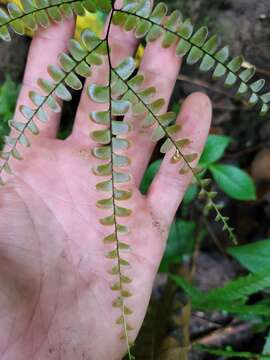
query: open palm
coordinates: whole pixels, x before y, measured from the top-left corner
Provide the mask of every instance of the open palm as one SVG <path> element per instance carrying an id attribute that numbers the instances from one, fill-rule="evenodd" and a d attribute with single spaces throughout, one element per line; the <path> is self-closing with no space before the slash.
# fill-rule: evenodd
<path id="1" fill-rule="evenodd" d="M 114 261 L 106 257 L 109 247 L 101 240 L 108 234 L 105 227 L 99 223 L 99 219 L 106 215 L 106 211 L 96 208 L 96 201 L 101 198 L 95 187 L 98 180 L 90 169 L 97 162 L 90 153 L 94 144 L 89 138 L 90 125 L 89 112 L 97 109 L 97 105 L 93 103 L 83 94 L 80 102 L 71 136 L 66 141 L 56 140 L 60 116 L 53 114 L 48 125 L 43 125 L 39 136 L 31 139 L 32 145 L 30 149 L 22 150 L 24 161 L 12 163 L 14 174 L 0 191 L 0 284 L 1 288 L 0 303 L 0 360 L 38 360 L 53 359 L 118 360 L 125 354 L 126 344 L 120 341 L 121 327 L 115 323 L 120 314 L 119 308 L 111 306 L 116 294 L 110 288 L 113 282 L 110 272 Z M 167 154 L 146 197 L 139 192 L 138 186 L 155 146 L 149 140 L 149 130 L 141 130 L 138 123 L 134 123 L 132 131 L 127 135 L 133 144 L 127 153 L 132 160 L 131 166 L 132 184 L 128 187 L 134 192 L 127 205 L 134 214 L 121 222 L 129 226 L 130 232 L 127 239 L 132 248 L 124 254 L 130 265 L 126 267 L 125 274 L 133 280 L 128 286 L 132 296 L 126 301 L 133 312 L 128 321 L 132 324 L 132 341 L 136 338 L 146 311 L 153 283 L 164 249 L 169 227 L 191 177 L 178 174 L 178 167 L 171 164 Z M 67 39 L 72 36 L 73 22 L 66 22 L 39 33 L 32 42 L 22 90 L 18 103 L 28 104 L 27 92 L 34 88 L 38 77 L 46 78 L 46 65 L 57 63 L 57 54 L 64 50 Z M 162 49 L 158 41 L 147 46 L 140 69 L 146 76 L 146 82 L 155 86 L 168 105 L 180 66 L 180 60 L 175 57 L 173 49 Z M 182 123 L 184 136 L 193 140 L 191 147 L 200 154 L 208 132 L 211 115 L 211 104 L 204 94 L 194 94 L 185 101 L 177 121 Z M 135 52 L 136 42 L 131 34 L 124 33 L 114 27 L 110 37 L 114 65 Z M 99 68 L 88 82 L 103 82 L 106 64 Z"/>

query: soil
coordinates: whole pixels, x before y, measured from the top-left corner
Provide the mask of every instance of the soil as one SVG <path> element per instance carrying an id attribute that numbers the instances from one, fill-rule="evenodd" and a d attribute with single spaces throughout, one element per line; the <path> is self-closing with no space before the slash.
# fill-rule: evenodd
<path id="1" fill-rule="evenodd" d="M 27 54 L 30 42 L 29 38 L 13 35 L 13 39 L 12 42 L 6 42 L 0 41 L 0 83 L 4 81 L 6 74 L 9 74 L 14 81 L 20 82 L 22 79 Z"/>

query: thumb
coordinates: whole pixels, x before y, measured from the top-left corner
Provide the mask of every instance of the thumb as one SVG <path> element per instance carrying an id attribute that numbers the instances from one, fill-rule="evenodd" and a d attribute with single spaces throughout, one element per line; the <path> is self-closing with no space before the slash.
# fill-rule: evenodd
<path id="1" fill-rule="evenodd" d="M 150 207 L 157 218 L 161 220 L 165 224 L 170 224 L 172 221 L 185 193 L 186 189 L 192 178 L 192 172 L 190 171 L 184 175 L 179 174 L 180 166 L 184 164 L 183 160 L 175 164 L 171 163 L 172 152 L 168 152 L 165 156 L 163 160 L 160 168 L 148 191 L 147 200 Z M 188 154 L 195 153 L 199 154 L 196 161 L 192 162 L 192 167 L 195 167 L 200 157 L 209 131 L 212 114 L 212 108 L 211 103 L 208 97 L 201 93 L 194 93 L 187 98 L 184 103 L 180 114 L 177 119 L 177 123 L 182 125 L 181 138 L 187 138 L 192 141 L 183 152 Z"/>

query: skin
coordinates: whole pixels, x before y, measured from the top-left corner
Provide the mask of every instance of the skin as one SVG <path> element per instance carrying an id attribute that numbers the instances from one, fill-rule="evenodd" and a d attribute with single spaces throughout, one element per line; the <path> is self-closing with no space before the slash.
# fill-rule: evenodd
<path id="1" fill-rule="evenodd" d="M 41 135 L 31 138 L 32 148 L 22 148 L 23 161 L 14 160 L 11 164 L 14 174 L 0 191 L 0 360 L 7 360 L 75 360 L 120 360 L 126 351 L 126 343 L 118 339 L 123 329 L 114 323 L 120 314 L 120 310 L 111 306 L 118 293 L 109 289 L 116 278 L 107 273 L 115 263 L 114 259 L 105 258 L 105 254 L 112 249 L 111 245 L 104 244 L 102 239 L 111 232 L 109 228 L 99 224 L 99 219 L 107 215 L 107 211 L 98 209 L 95 204 L 105 194 L 96 191 L 95 184 L 101 180 L 90 171 L 97 162 L 89 151 L 96 145 L 89 138 L 89 132 L 97 126 L 89 121 L 89 111 L 100 109 L 83 93 L 76 115 L 73 132 L 65 142 L 56 139 L 61 114 L 51 114 L 49 123 L 40 125 Z M 125 287 L 134 295 L 126 299 L 126 304 L 134 313 L 127 318 L 133 329 L 130 333 L 131 340 L 135 339 L 142 323 L 148 304 L 154 280 L 164 249 L 169 227 L 191 179 L 191 174 L 179 175 L 179 164 L 170 164 L 171 153 L 165 156 L 160 169 L 149 190 L 147 196 L 143 196 L 137 189 L 155 146 L 149 139 L 152 130 L 140 130 L 139 121 L 129 118 L 134 127 L 128 136 L 132 143 L 128 153 L 132 161 L 130 168 L 132 180 L 126 187 L 133 190 L 133 197 L 123 205 L 133 210 L 133 215 L 120 221 L 129 226 L 130 234 L 122 239 L 130 244 L 131 250 L 123 250 L 122 255 L 132 264 L 122 272 L 134 280 Z M 39 77 L 48 78 L 46 70 L 47 64 L 57 64 L 57 55 L 66 49 L 67 40 L 72 36 L 74 24 L 70 20 L 39 32 L 32 41 L 22 88 L 18 104 L 29 104 L 28 91 L 37 89 L 36 81 Z M 146 76 L 146 84 L 156 86 L 160 97 L 164 97 L 167 107 L 182 62 L 174 54 L 174 48 L 162 49 L 157 41 L 147 45 L 140 69 Z M 205 94 L 195 93 L 187 98 L 177 120 L 183 127 L 181 136 L 190 138 L 192 142 L 187 152 L 201 153 L 208 133 L 211 119 L 211 103 Z M 109 39 L 112 50 L 111 56 L 113 65 L 117 65 L 127 56 L 133 54 L 137 44 L 132 35 L 112 27 Z M 86 83 L 102 82 L 105 78 L 107 66 L 106 61 Z M 17 108 L 15 118 L 21 121 L 21 116 Z"/>

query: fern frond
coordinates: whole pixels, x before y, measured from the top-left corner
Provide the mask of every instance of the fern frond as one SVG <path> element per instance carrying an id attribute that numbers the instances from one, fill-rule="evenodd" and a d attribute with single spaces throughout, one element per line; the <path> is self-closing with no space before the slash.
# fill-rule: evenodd
<path id="1" fill-rule="evenodd" d="M 212 291 L 208 292 L 207 297 L 207 301 L 236 301 L 241 300 L 246 301 L 249 296 L 270 287 L 270 269 L 267 268 L 263 270 L 254 274 L 250 274 L 232 281 L 227 284 L 222 288 L 212 290 Z"/>
<path id="2" fill-rule="evenodd" d="M 135 68 L 135 61 L 131 58 L 127 59 L 114 69 L 112 68 L 108 46 L 108 52 L 109 74 L 108 84 L 103 86 L 94 84 L 91 84 L 88 89 L 88 94 L 93 101 L 100 103 L 107 104 L 107 110 L 96 112 L 91 112 L 90 117 L 94 123 L 100 125 L 100 129 L 91 132 L 90 136 L 97 144 L 92 153 L 96 159 L 103 161 L 93 169 L 95 175 L 107 179 L 104 181 L 98 182 L 96 186 L 97 190 L 107 193 L 109 195 L 97 202 L 97 207 L 109 211 L 109 215 L 100 219 L 100 223 L 108 228 L 111 228 L 111 232 L 103 239 L 104 243 L 111 247 L 110 251 L 105 256 L 115 262 L 109 273 L 117 280 L 112 283 L 111 289 L 118 293 L 116 298 L 112 306 L 120 308 L 121 314 L 116 320 L 116 323 L 122 325 L 123 333 L 119 336 L 126 341 L 129 359 L 133 358 L 130 351 L 131 342 L 129 333 L 133 330 L 132 326 L 128 321 L 127 317 L 132 314 L 132 310 L 127 306 L 128 298 L 133 295 L 128 288 L 128 286 L 132 279 L 125 275 L 125 267 L 130 266 L 128 262 L 123 256 L 123 252 L 129 250 L 130 245 L 121 238 L 129 232 L 128 227 L 121 224 L 120 218 L 130 216 L 132 211 L 128 208 L 122 206 L 122 202 L 131 198 L 132 194 L 132 190 L 127 188 L 131 179 L 129 173 L 125 170 L 130 163 L 129 157 L 123 155 L 123 151 L 129 148 L 130 142 L 122 137 L 130 131 L 131 125 L 121 119 L 128 111 L 130 107 L 130 102 L 120 98 L 126 90 L 126 85 L 119 82 L 118 77 L 120 73 L 125 80 L 132 74 Z"/>
<path id="3" fill-rule="evenodd" d="M 226 284 L 221 288 L 214 289 L 205 294 L 185 280 L 185 279 L 179 276 L 171 275 L 169 276 L 192 298 L 192 303 L 195 308 L 207 311 L 208 310 L 214 310 L 225 311 L 237 314 L 245 314 L 268 315 L 270 314 L 269 306 L 264 304 L 246 305 L 244 304 L 248 299 L 248 297 L 270 287 L 270 275 L 269 268 L 255 274 L 250 274 L 231 281 Z"/>
<path id="4" fill-rule="evenodd" d="M 171 162 L 176 164 L 182 162 L 179 172 L 180 174 L 184 174 L 191 172 L 200 187 L 200 197 L 206 197 L 207 201 L 205 209 L 205 213 L 209 212 L 213 208 L 216 213 L 216 220 L 223 222 L 223 230 L 227 231 L 231 240 L 236 241 L 233 229 L 228 224 L 228 218 L 222 215 L 220 210 L 220 206 L 213 201 L 217 193 L 206 190 L 210 182 L 210 179 L 201 179 L 198 175 L 199 169 L 191 165 L 197 159 L 198 155 L 197 153 L 186 151 L 186 150 L 190 144 L 190 140 L 186 138 L 181 138 L 175 139 L 176 135 L 181 132 L 181 126 L 174 123 L 176 116 L 175 112 L 168 112 L 160 114 L 164 105 L 164 100 L 163 98 L 152 100 L 156 92 L 154 87 L 143 88 L 144 76 L 141 74 L 137 75 L 128 81 L 126 82 L 119 74 L 115 73 L 118 76 L 120 85 L 127 88 L 126 92 L 123 96 L 123 98 L 131 102 L 132 106 L 133 116 L 138 117 L 142 120 L 141 127 L 153 127 L 152 141 L 157 142 L 165 137 L 166 139 L 160 149 L 162 153 L 166 153 L 173 149 L 175 154 L 171 157 Z"/>
<path id="5" fill-rule="evenodd" d="M 255 74 L 255 68 L 253 67 L 246 69 L 242 67 L 244 60 L 243 56 L 238 56 L 231 59 L 228 46 L 218 49 L 219 40 L 217 36 L 208 37 L 208 30 L 205 26 L 200 28 L 196 31 L 190 19 L 184 20 L 181 13 L 176 10 L 171 15 L 167 15 L 168 10 L 166 3 L 160 3 L 152 10 L 150 0 L 127 1 L 122 8 L 115 11 L 113 18 L 113 23 L 122 27 L 127 31 L 134 31 L 136 38 L 145 38 L 147 42 L 151 42 L 161 38 L 164 49 L 173 45 L 176 45 L 176 55 L 182 57 L 186 57 L 186 61 L 190 66 L 200 62 L 199 68 L 203 72 L 213 72 L 212 77 L 216 80 L 223 78 L 225 87 L 237 86 L 236 96 L 247 96 L 250 107 L 260 104 L 260 114 L 265 115 L 269 110 L 270 92 L 260 94 L 265 84 L 265 80 L 261 79 L 251 82 Z"/>
<path id="6" fill-rule="evenodd" d="M 10 127 L 16 131 L 16 135 L 7 136 L 5 140 L 6 146 L 5 151 L 0 154 L 3 161 L 0 167 L 0 183 L 3 184 L 4 182 L 1 176 L 3 170 L 10 175 L 11 171 L 9 161 L 11 157 L 21 161 L 22 157 L 17 148 L 18 143 L 27 147 L 31 145 L 26 133 L 28 131 L 35 136 L 39 133 L 39 129 L 36 120 L 46 123 L 48 120 L 47 110 L 49 109 L 53 112 L 60 112 L 61 109 L 56 98 L 66 101 L 70 101 L 72 97 L 67 87 L 77 90 L 82 89 L 82 83 L 78 76 L 87 77 L 91 75 L 91 65 L 98 65 L 102 64 L 102 57 L 106 49 L 106 45 L 104 41 L 99 39 L 90 29 L 86 29 L 82 33 L 80 42 L 71 38 L 69 45 L 69 54 L 63 52 L 59 56 L 59 66 L 52 65 L 48 67 L 48 72 L 52 80 L 39 79 L 38 82 L 42 94 L 32 91 L 28 94 L 35 107 L 33 108 L 21 105 L 20 111 L 26 122 L 17 121 L 14 119 L 10 121 Z"/>
<path id="7" fill-rule="evenodd" d="M 21 0 L 22 7 L 20 7 L 15 3 L 11 2 L 7 4 L 7 10 L 0 9 L 0 38 L 6 41 L 10 41 L 11 39 L 9 28 L 11 29 L 16 33 L 23 36 L 27 30 L 36 31 L 38 27 L 46 28 L 50 26 L 52 22 L 60 22 L 64 20 L 64 18 L 69 18 L 75 15 L 83 16 L 86 10 L 90 12 L 96 12 L 97 8 L 96 3 L 92 0 Z"/>

